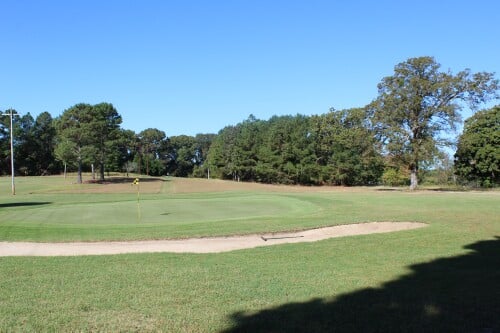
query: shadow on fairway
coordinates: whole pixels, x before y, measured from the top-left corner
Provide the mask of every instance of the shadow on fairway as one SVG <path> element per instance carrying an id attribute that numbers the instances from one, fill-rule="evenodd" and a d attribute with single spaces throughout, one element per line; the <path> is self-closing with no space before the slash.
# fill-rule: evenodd
<path id="1" fill-rule="evenodd" d="M 406 190 L 406 188 L 379 188 L 377 189 L 376 190 L 376 191 L 385 192 L 402 192 Z"/>
<path id="2" fill-rule="evenodd" d="M 105 178 L 105 180 L 104 181 L 100 180 L 89 180 L 84 183 L 97 184 L 116 184 L 133 183 L 136 178 L 137 177 L 112 177 L 110 178 Z M 155 178 L 144 178 L 138 177 L 140 182 L 140 183 L 159 182 L 157 181 L 166 182 L 171 181 L 170 179 L 160 178 L 161 177 Z"/>
<path id="3" fill-rule="evenodd" d="M 461 188 L 448 188 L 444 187 L 442 188 L 432 188 L 426 189 L 424 190 L 435 192 L 469 192 L 473 189 Z M 484 189 L 483 191 L 485 192 Z M 478 191 L 480 191 L 479 189 Z"/>
<path id="4" fill-rule="evenodd" d="M 13 202 L 11 203 L 0 203 L 0 208 L 23 207 L 31 206 L 48 205 L 53 203 L 51 202 Z"/>
<path id="5" fill-rule="evenodd" d="M 254 314 L 234 313 L 231 317 L 234 327 L 224 332 L 398 332 L 453 332 L 496 333 L 500 332 L 500 236 L 495 240 L 482 241 L 466 246 L 472 252 L 456 257 L 438 259 L 428 263 L 422 263 L 410 266 L 412 272 L 396 280 L 387 282 L 378 289 L 369 288 L 338 296 L 334 299 L 315 299 L 302 303 L 291 303 L 264 310 Z"/>

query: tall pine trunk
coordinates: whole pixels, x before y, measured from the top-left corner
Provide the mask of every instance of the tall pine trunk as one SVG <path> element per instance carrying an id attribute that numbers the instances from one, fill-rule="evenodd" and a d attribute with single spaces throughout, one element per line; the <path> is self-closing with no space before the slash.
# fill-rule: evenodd
<path id="1" fill-rule="evenodd" d="M 82 184 L 82 163 L 81 159 L 78 159 L 78 169 L 77 182 L 78 184 Z"/>
<path id="2" fill-rule="evenodd" d="M 100 164 L 100 181 L 104 181 L 105 177 L 105 171 L 104 162 L 101 161 Z"/>

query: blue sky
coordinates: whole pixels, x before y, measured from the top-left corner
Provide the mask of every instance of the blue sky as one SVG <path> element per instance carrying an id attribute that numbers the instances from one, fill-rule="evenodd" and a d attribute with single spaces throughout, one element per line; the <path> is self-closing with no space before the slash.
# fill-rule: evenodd
<path id="1" fill-rule="evenodd" d="M 455 1 L 446 0 L 396 1 L 243 0 L 211 1 L 194 0 L 134 1 L 130 0 L 42 1 L 1 0 L 0 8 L 0 111 L 12 107 L 22 114 L 30 112 L 34 116 L 46 110 L 55 117 L 76 103 L 111 102 L 123 117 L 122 127 L 138 132 L 151 127 L 163 130 L 168 136 L 184 134 L 215 133 L 227 125 L 236 124 L 252 114 L 261 119 L 268 119 L 273 115 L 326 113 L 331 106 L 339 109 L 364 106 L 377 97 L 377 85 L 383 77 L 391 75 L 396 64 L 416 56 L 433 55 L 445 70 L 456 72 L 465 69 L 500 73 L 500 2 L 495 0 Z"/>

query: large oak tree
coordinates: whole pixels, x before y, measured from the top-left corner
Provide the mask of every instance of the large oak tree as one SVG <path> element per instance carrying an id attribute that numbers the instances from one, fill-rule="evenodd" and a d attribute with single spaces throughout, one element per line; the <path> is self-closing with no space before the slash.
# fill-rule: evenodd
<path id="1" fill-rule="evenodd" d="M 453 75 L 450 71 L 440 71 L 440 65 L 431 57 L 419 57 L 410 59 L 395 66 L 394 75 L 383 78 L 378 87 L 379 97 L 369 105 L 367 109 L 371 112 L 373 124 L 385 146 L 386 152 L 406 165 L 410 171 L 411 176 L 410 189 L 415 189 L 418 184 L 418 171 L 421 163 L 431 160 L 438 150 L 439 146 L 449 142 L 444 134 L 455 129 L 457 124 L 461 122 L 460 110 L 465 106 L 475 109 L 482 103 L 496 97 L 499 86 L 498 80 L 494 79 L 494 74 L 485 72 L 473 73 L 467 69 Z"/>

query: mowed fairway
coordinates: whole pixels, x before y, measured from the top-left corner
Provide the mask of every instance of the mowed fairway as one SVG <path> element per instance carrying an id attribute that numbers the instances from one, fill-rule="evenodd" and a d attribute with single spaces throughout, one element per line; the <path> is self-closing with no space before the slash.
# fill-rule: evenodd
<path id="1" fill-rule="evenodd" d="M 401 232 L 330 239 L 312 243 L 288 244 L 215 254 L 135 254 L 104 256 L 60 257 L 0 257 L 0 331 L 63 331 L 266 332 L 371 332 L 420 332 L 425 331 L 500 332 L 500 196 L 498 192 L 444 192 L 422 191 L 414 193 L 376 189 L 310 188 L 259 185 L 217 181 L 175 179 L 141 180 L 140 219 L 137 210 L 137 193 L 128 180 L 118 180 L 110 184 L 71 184 L 60 177 L 18 178 L 16 197 L 10 195 L 10 179 L 0 177 L 0 240 L 55 241 L 59 242 L 76 241 L 159 239 L 256 233 L 305 229 L 342 224 L 376 221 L 410 221 L 427 223 L 430 227 Z"/>

